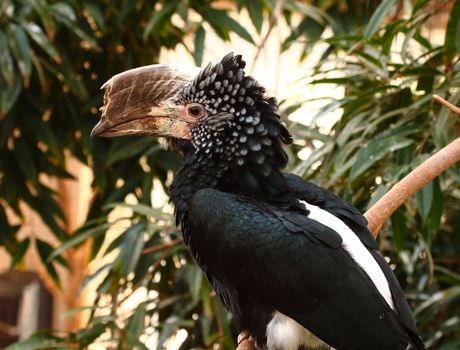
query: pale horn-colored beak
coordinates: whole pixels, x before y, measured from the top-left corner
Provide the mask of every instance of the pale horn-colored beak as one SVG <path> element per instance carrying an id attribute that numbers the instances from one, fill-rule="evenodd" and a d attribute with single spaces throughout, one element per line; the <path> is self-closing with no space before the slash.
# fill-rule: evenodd
<path id="1" fill-rule="evenodd" d="M 144 135 L 167 136 L 189 139 L 189 127 L 185 121 L 177 119 L 177 107 L 173 101 L 175 96 L 183 89 L 191 83 L 200 70 L 196 67 L 157 64 L 141 67 L 129 70 L 116 75 L 106 82 L 102 87 L 105 91 L 103 105 L 101 109 L 101 119 L 91 132 L 91 137 L 98 136 L 112 137 L 126 135 Z"/>

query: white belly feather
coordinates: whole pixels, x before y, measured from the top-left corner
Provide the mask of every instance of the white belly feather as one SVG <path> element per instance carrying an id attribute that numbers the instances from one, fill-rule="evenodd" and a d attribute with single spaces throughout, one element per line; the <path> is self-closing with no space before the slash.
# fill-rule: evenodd
<path id="1" fill-rule="evenodd" d="M 296 322 L 296 321 L 277 311 L 274 314 L 272 319 L 267 326 L 267 346 L 268 350 L 296 350 L 303 345 L 309 348 L 314 349 L 320 346 L 328 346 L 326 344 L 309 331 Z"/>

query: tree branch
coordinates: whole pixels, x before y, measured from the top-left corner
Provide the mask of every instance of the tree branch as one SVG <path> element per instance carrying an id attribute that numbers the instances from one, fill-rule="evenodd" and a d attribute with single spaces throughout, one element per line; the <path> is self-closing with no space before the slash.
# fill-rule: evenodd
<path id="1" fill-rule="evenodd" d="M 368 227 L 375 239 L 385 221 L 410 197 L 450 167 L 460 161 L 460 137 L 459 137 L 433 155 L 411 172 L 399 182 L 394 185 L 389 192 L 388 192 L 367 211 L 364 215 L 368 221 Z M 241 333 L 238 339 L 238 346 L 236 350 L 255 350 L 255 340 L 246 333 Z M 434 95 L 433 99 L 449 109 L 456 114 L 460 114 L 460 108 L 453 105 L 438 95 Z"/>
<path id="2" fill-rule="evenodd" d="M 368 227 L 375 238 L 378 234 L 385 221 L 411 196 L 460 160 L 460 138 L 458 138 L 430 157 L 400 181 L 393 186 L 390 191 L 385 194 L 382 198 L 367 211 L 364 215 L 368 221 Z"/>

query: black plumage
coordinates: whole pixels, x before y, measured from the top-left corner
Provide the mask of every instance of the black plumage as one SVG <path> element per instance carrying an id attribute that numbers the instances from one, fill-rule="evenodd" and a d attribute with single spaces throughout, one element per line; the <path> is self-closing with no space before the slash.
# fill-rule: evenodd
<path id="1" fill-rule="evenodd" d="M 185 242 L 224 304 L 232 312 L 239 330 L 248 332 L 256 338 L 258 349 L 275 349 L 267 330 L 277 323 L 276 312 L 286 315 L 333 347 L 340 350 L 381 349 L 405 349 L 409 341 L 418 349 L 426 348 L 419 336 L 408 305 L 396 278 L 378 250 L 376 243 L 367 229 L 367 222 L 359 211 L 333 194 L 294 175 L 281 173 L 288 160 L 282 146 L 293 141 L 276 112 L 278 107 L 275 99 L 266 97 L 264 89 L 252 78 L 244 74 L 244 60 L 229 53 L 220 63 L 207 65 L 194 79 L 185 80 L 182 87 L 171 98 L 168 94 L 168 111 L 177 109 L 171 123 L 184 137 L 176 137 L 169 131 L 157 131 L 153 134 L 167 135 L 169 145 L 183 153 L 184 163 L 170 187 L 169 194 L 175 207 L 177 223 L 181 226 Z M 343 236 L 333 228 L 315 219 L 303 201 L 337 217 L 350 228 L 383 272 L 390 290 L 394 310 L 368 274 L 344 246 Z M 158 125 L 151 129 L 159 130 L 165 124 Z M 276 350 L 292 349 L 285 346 Z"/>

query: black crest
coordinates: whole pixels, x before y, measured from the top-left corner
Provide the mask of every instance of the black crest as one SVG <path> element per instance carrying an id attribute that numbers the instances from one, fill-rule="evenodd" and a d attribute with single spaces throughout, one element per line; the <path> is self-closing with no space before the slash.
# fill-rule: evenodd
<path id="1" fill-rule="evenodd" d="M 191 85 L 184 90 L 180 97 L 180 102 L 185 102 L 189 103 L 193 102 L 203 104 L 210 114 L 216 114 L 222 112 L 228 112 L 237 116 L 244 115 L 250 107 L 254 105 L 255 101 L 263 99 L 264 88 L 260 86 L 256 80 L 251 77 L 245 75 L 244 68 L 246 64 L 241 55 L 235 55 L 231 53 L 223 58 L 219 63 L 215 64 L 209 63 L 198 75 L 194 80 Z"/>

